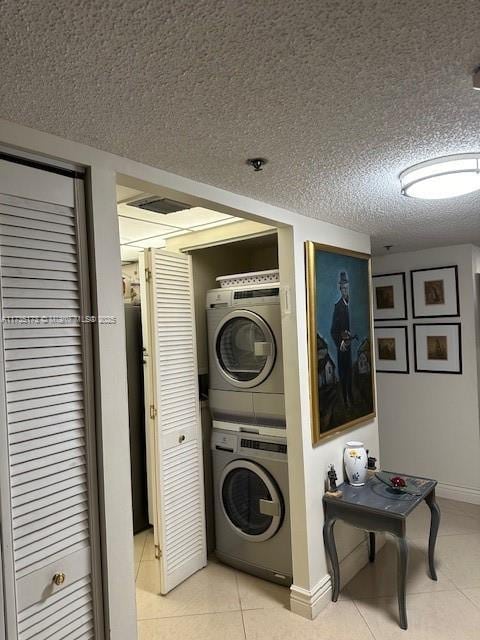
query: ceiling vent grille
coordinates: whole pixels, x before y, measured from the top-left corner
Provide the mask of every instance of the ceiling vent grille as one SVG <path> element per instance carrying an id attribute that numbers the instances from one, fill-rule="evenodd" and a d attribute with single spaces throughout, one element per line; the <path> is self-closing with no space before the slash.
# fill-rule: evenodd
<path id="1" fill-rule="evenodd" d="M 128 202 L 127 205 L 156 213 L 164 214 L 164 215 L 184 210 L 192 208 L 190 205 L 166 198 L 160 198 L 157 196 L 152 196 L 148 197 L 144 197 L 140 199 Z"/>

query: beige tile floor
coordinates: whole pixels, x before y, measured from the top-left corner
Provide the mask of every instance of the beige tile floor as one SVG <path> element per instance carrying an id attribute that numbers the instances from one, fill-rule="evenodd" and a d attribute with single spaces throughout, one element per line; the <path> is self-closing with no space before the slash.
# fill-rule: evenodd
<path id="1" fill-rule="evenodd" d="M 379 553 L 375 563 L 367 566 L 345 587 L 338 602 L 332 603 L 312 622 L 289 612 L 289 589 L 266 582 L 224 566 L 213 560 L 202 570 L 164 597 L 158 595 L 158 581 L 151 531 L 136 535 L 134 542 L 137 584 L 137 609 L 139 640 L 335 640 L 394 640 L 407 637 L 413 640 L 478 640 L 480 625 L 480 506 L 439 499 L 442 516 L 437 547 L 438 582 L 431 581 L 426 574 L 426 551 L 428 539 L 429 513 L 427 506 L 421 506 L 407 519 L 407 531 L 410 543 L 410 556 L 407 589 L 408 631 L 402 631 L 398 625 L 395 574 L 395 543 L 389 539 Z"/>

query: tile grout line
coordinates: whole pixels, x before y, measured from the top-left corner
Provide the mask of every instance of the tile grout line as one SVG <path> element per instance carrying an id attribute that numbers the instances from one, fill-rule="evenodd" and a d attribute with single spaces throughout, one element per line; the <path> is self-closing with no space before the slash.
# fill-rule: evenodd
<path id="1" fill-rule="evenodd" d="M 243 630 L 245 640 L 246 640 L 247 636 L 246 635 L 246 630 L 244 617 L 243 613 L 244 613 L 242 609 L 241 611 L 241 615 Z"/>
<path id="2" fill-rule="evenodd" d="M 235 581 L 237 592 L 237 596 L 240 609 L 242 624 L 244 636 L 245 640 L 246 640 L 246 630 L 244 618 L 243 614 L 243 610 L 241 601 L 239 585 L 238 574 L 235 570 Z"/>
<path id="3" fill-rule="evenodd" d="M 472 535 L 476 536 L 479 535 L 478 531 L 470 531 L 468 532 L 444 533 L 438 533 L 437 540 L 437 544 L 440 539 L 449 537 L 458 536 L 468 536 Z M 406 537 L 408 541 L 412 543 L 416 543 L 421 542 L 428 545 L 428 536 L 424 538 L 414 537 L 412 538 L 407 535 Z"/>
<path id="4" fill-rule="evenodd" d="M 144 618 L 146 617 L 138 618 L 137 617 L 137 621 L 150 621 L 173 620 L 183 618 L 189 618 L 203 616 L 207 616 L 231 614 L 239 612 L 241 613 L 241 609 L 228 609 L 230 610 L 218 611 L 206 611 L 198 613 L 188 614 L 190 613 L 183 613 L 176 615 L 171 615 L 158 617 Z"/>
<path id="5" fill-rule="evenodd" d="M 136 536 L 143 535 L 143 543 L 141 547 L 141 551 L 139 555 L 139 563 L 141 563 L 143 555 L 145 545 L 146 537 L 145 532 L 140 532 L 139 534 L 135 534 L 133 537 L 133 541 L 135 545 L 135 540 Z"/>
<path id="6" fill-rule="evenodd" d="M 150 529 L 146 530 L 144 537 L 144 542 L 142 548 L 142 549 L 140 560 L 140 564 L 143 560 L 143 558 L 145 550 L 148 534 L 150 530 L 148 530 Z"/>
<path id="7" fill-rule="evenodd" d="M 142 535 L 143 533 L 143 538 L 144 538 L 137 569 L 135 573 L 135 587 L 136 589 L 136 584 L 140 571 L 143 562 L 145 562 L 143 559 L 144 552 L 145 550 L 146 542 L 150 529 L 148 529 L 136 535 Z"/>
<path id="8" fill-rule="evenodd" d="M 473 600 L 471 599 L 469 595 L 465 593 L 463 589 L 458 589 L 476 608 L 480 609 L 480 604 L 478 604 Z"/>
<path id="9" fill-rule="evenodd" d="M 450 581 L 451 581 L 455 588 L 455 590 L 459 591 L 462 593 L 463 593 L 462 589 L 467 588 L 471 588 L 469 587 L 460 587 L 455 580 L 451 577 L 447 576 Z"/>
<path id="10" fill-rule="evenodd" d="M 455 588 L 444 591 L 438 592 L 431 592 L 411 593 L 410 595 L 414 596 L 419 595 L 426 595 L 430 593 L 434 594 L 435 593 L 460 593 L 466 600 L 472 604 L 475 608 L 480 610 L 480 606 L 469 597 L 462 589 L 458 587 L 453 583 Z M 364 615 L 362 613 L 357 604 L 357 600 L 352 597 L 352 601 L 361 617 L 363 619 L 374 639 L 375 640 L 384 640 L 384 638 L 378 638 L 373 631 Z M 380 596 L 373 598 L 364 598 L 367 600 L 397 599 L 397 595 L 393 596 Z M 407 597 L 410 594 L 406 593 Z M 359 602 L 362 600 L 358 600 Z"/>
<path id="11" fill-rule="evenodd" d="M 365 617 L 362 613 L 357 605 L 356 601 L 352 598 L 352 603 L 353 601 L 354 606 L 361 618 L 363 620 L 367 627 L 371 635 L 374 640 L 377 640 L 377 638 L 367 621 Z M 378 639 L 378 640 L 382 640 L 383 639 Z"/>
<path id="12" fill-rule="evenodd" d="M 456 585 L 452 583 L 454 587 L 447 589 L 437 589 L 433 591 L 423 591 L 407 592 L 406 595 L 407 599 L 410 596 L 431 595 L 439 593 L 453 593 L 461 590 Z M 393 600 L 397 599 L 397 593 L 389 595 L 385 595 L 367 596 L 357 597 L 351 596 L 351 600 L 354 602 L 358 602 L 376 600 L 387 600 L 391 599 Z"/>

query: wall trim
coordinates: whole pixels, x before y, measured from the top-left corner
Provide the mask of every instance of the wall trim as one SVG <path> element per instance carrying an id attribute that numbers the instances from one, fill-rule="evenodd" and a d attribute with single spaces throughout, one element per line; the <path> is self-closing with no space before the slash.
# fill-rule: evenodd
<path id="1" fill-rule="evenodd" d="M 471 488 L 453 485 L 451 484 L 438 482 L 436 489 L 436 495 L 439 497 L 480 505 L 480 489 Z"/>
<path id="2" fill-rule="evenodd" d="M 308 590 L 293 584 L 290 589 L 290 607 L 291 611 L 305 618 L 312 620 L 316 618 L 320 612 L 326 608 L 331 601 L 331 595 L 332 587 L 330 574 L 326 574 L 311 590 Z M 341 589 L 369 562 L 368 557 L 368 547 L 367 536 L 365 539 L 340 561 L 340 575 Z M 376 533 L 376 555 L 385 544 L 385 535 L 381 533 Z"/>
<path id="3" fill-rule="evenodd" d="M 332 588 L 330 575 L 327 574 L 310 590 L 294 585 L 291 586 L 290 601 L 290 605 L 291 611 L 305 618 L 312 620 L 325 608 L 331 600 L 331 592 Z"/>

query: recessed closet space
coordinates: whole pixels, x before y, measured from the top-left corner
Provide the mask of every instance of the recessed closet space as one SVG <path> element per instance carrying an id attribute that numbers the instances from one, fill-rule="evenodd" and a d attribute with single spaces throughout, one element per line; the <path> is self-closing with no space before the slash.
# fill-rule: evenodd
<path id="1" fill-rule="evenodd" d="M 215 536 L 213 487 L 211 446 L 212 422 L 208 399 L 209 381 L 209 348 L 206 307 L 207 291 L 216 289 L 219 285 L 217 278 L 222 276 L 278 270 L 278 244 L 276 231 L 272 231 L 260 236 L 246 239 L 240 239 L 209 247 L 189 249 L 192 259 L 193 284 L 195 305 L 196 333 L 202 433 L 205 487 L 205 501 L 207 536 L 207 547 L 209 554 L 215 550 Z"/>
<path id="2" fill-rule="evenodd" d="M 134 543 L 138 619 L 170 616 L 175 600 L 191 589 L 201 601 L 213 601 L 204 584 L 214 584 L 229 598 L 238 599 L 238 576 L 244 573 L 288 586 L 292 581 L 285 408 L 284 401 L 277 229 L 270 226 L 119 185 L 117 191 L 127 352 Z M 199 606 L 199 612 L 209 611 L 210 604 Z M 273 586 L 285 597 L 288 590 Z"/>

